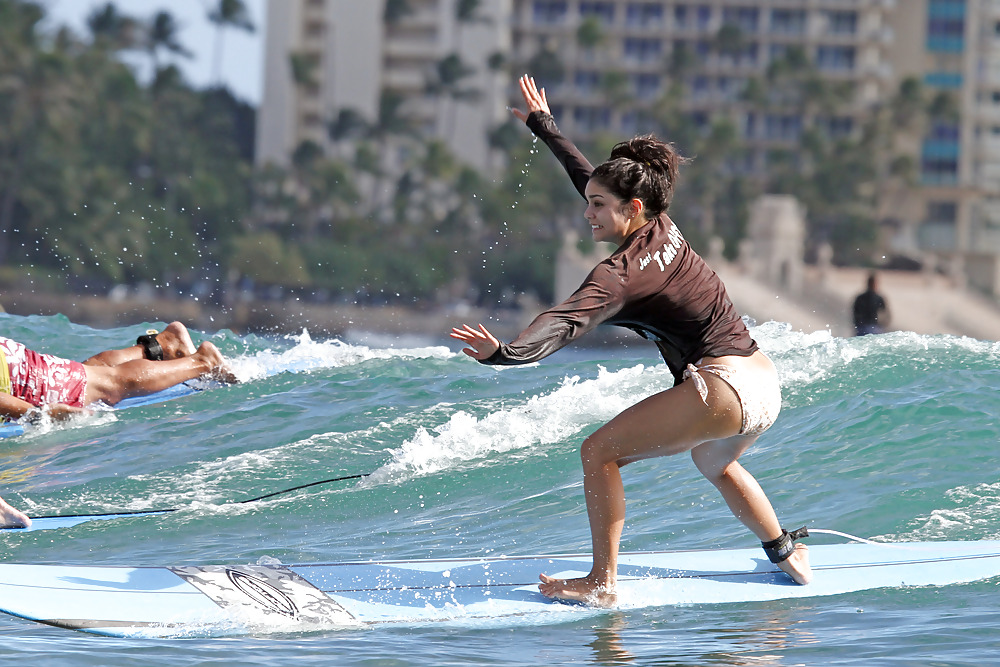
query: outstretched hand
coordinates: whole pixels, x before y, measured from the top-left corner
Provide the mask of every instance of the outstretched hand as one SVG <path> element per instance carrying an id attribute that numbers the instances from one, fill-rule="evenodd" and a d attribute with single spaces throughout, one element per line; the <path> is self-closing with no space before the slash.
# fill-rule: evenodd
<path id="1" fill-rule="evenodd" d="M 89 409 L 71 406 L 61 403 L 53 403 L 45 406 L 43 410 L 51 419 L 58 421 L 64 421 L 75 415 L 88 415 L 93 413 Z"/>
<path id="2" fill-rule="evenodd" d="M 531 112 L 540 111 L 551 114 L 547 101 L 544 88 L 539 89 L 536 85 L 533 78 L 527 75 L 523 75 L 519 80 L 520 87 L 527 108 L 526 112 L 515 108 L 511 108 L 512 114 L 524 123 Z"/>
<path id="3" fill-rule="evenodd" d="M 453 328 L 450 334 L 451 337 L 461 341 L 470 347 L 462 349 L 467 355 L 481 361 L 489 358 L 499 349 L 500 343 L 481 323 L 478 330 L 472 328 L 468 325 L 464 325 L 461 329 Z"/>

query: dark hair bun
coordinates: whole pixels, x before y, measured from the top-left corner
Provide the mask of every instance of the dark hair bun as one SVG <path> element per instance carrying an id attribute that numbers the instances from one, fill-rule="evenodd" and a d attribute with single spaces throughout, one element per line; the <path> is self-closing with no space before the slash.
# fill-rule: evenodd
<path id="1" fill-rule="evenodd" d="M 591 177 L 597 179 L 622 200 L 637 198 L 643 201 L 649 218 L 655 217 L 667 210 L 672 199 L 674 187 L 682 158 L 672 145 L 662 141 L 653 135 L 643 135 L 615 145 L 608 160 L 596 168 Z"/>

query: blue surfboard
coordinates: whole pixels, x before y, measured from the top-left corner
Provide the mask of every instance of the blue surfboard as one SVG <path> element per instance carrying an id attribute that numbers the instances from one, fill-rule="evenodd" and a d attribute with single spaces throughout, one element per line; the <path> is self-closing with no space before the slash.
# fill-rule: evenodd
<path id="1" fill-rule="evenodd" d="M 25 528 L 17 527 L 0 527 L 0 531 L 28 532 L 72 527 L 90 521 L 99 521 L 133 517 L 152 516 L 176 511 L 176 507 L 167 509 L 128 511 L 112 513 L 77 514 L 73 515 L 50 515 L 38 517 L 31 517 L 31 526 Z"/>
<path id="2" fill-rule="evenodd" d="M 585 574 L 591 565 L 590 555 L 544 555 L 525 557 L 472 558 L 287 565 L 218 565 L 167 567 L 114 567 L 0 564 L 0 610 L 11 615 L 59 627 L 120 637 L 176 637 L 314 631 L 362 627 L 380 624 L 561 622 L 583 614 L 604 613 L 584 605 L 562 603 L 544 597 L 536 590 L 539 572 L 568 578 Z M 676 605 L 725 604 L 837 595 L 885 587 L 940 586 L 1000 577 L 1000 542 L 996 541 L 817 545 L 810 548 L 815 581 L 804 587 L 795 584 L 766 559 L 760 549 L 622 553 L 618 573 L 618 609 Z"/>
<path id="3" fill-rule="evenodd" d="M 191 395 L 202 391 L 203 387 L 197 387 L 189 383 L 182 383 L 158 392 L 144 396 L 125 399 L 121 401 L 113 407 L 114 411 L 159 403 Z M 25 434 L 25 425 L 17 422 L 0 424 L 0 439 L 18 436 Z M 213 385 L 205 385 L 206 388 Z"/>

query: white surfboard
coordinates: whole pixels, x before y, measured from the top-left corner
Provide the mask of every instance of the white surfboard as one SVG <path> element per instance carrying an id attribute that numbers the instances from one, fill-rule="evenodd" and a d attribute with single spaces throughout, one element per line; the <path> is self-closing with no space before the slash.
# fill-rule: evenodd
<path id="1" fill-rule="evenodd" d="M 0 564 L 0 609 L 9 614 L 51 625 L 111 636 L 172 637 L 341 629 L 371 624 L 480 623 L 490 619 L 524 617 L 534 623 L 566 620 L 566 615 L 602 613 L 589 607 L 548 600 L 536 590 L 539 572 L 562 577 L 581 576 L 590 569 L 590 555 L 550 555 L 546 556 L 283 565 L 220 565 L 173 567 L 112 567 Z M 844 594 L 873 588 L 948 585 L 1000 576 L 1000 541 L 817 545 L 809 549 L 816 579 L 807 586 L 798 586 L 766 560 L 760 549 L 630 553 L 620 556 L 618 608 L 678 605 L 735 603 Z"/>

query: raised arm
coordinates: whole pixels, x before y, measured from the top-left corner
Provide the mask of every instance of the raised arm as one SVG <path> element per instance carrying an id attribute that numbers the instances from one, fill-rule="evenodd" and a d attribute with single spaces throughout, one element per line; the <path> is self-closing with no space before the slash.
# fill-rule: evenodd
<path id="1" fill-rule="evenodd" d="M 572 142 L 561 134 L 550 111 L 544 89 L 537 87 L 532 77 L 524 75 L 519 80 L 527 111 L 512 108 L 512 113 L 520 120 L 526 123 L 530 130 L 547 145 L 565 169 L 579 193 L 584 197 L 584 191 L 594 167 Z"/>

